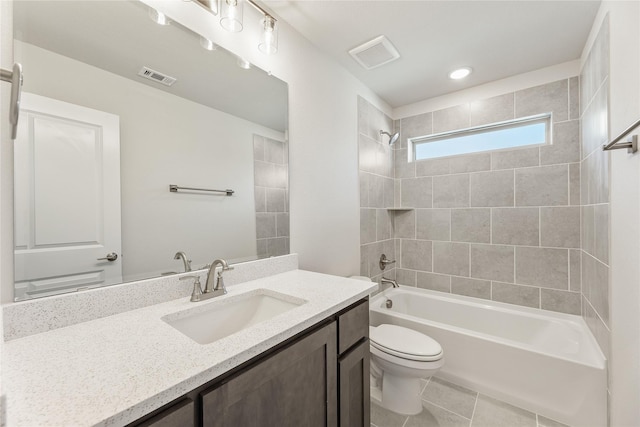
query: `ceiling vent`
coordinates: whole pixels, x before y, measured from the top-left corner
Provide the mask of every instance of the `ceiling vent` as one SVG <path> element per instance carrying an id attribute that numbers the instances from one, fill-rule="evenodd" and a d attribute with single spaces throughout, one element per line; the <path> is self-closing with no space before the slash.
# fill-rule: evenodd
<path id="1" fill-rule="evenodd" d="M 163 74 L 157 71 L 151 69 L 147 67 L 143 67 L 138 73 L 139 76 L 143 77 L 156 82 L 163 84 L 167 86 L 171 86 L 177 79 Z"/>
<path id="2" fill-rule="evenodd" d="M 381 35 L 349 51 L 350 55 L 362 66 L 366 69 L 370 70 L 398 59 L 400 55 L 390 41 L 383 35 Z"/>

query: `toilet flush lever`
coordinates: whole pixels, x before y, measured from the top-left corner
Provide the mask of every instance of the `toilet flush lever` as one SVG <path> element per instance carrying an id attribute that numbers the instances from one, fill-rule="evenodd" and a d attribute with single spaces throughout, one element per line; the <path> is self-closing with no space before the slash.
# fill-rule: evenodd
<path id="1" fill-rule="evenodd" d="M 386 266 L 389 264 L 393 264 L 397 261 L 395 260 L 388 260 L 385 254 L 382 254 L 380 258 L 379 265 L 379 266 L 381 270 L 385 270 Z"/>

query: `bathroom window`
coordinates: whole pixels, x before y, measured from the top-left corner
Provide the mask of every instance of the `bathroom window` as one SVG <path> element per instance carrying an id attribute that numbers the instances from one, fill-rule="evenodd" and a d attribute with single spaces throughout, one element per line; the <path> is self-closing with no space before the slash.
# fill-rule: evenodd
<path id="1" fill-rule="evenodd" d="M 411 149 L 412 160 L 423 160 L 467 154 L 516 148 L 546 145 L 551 143 L 551 113 L 497 123 L 432 135 L 408 139 Z"/>

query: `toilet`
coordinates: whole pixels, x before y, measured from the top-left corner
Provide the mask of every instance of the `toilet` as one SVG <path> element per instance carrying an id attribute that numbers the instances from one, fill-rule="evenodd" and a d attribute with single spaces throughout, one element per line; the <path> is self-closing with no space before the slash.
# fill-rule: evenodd
<path id="1" fill-rule="evenodd" d="M 425 379 L 436 373 L 444 364 L 444 357 L 443 350 L 440 344 L 429 336 L 414 330 L 397 325 L 387 324 L 369 327 L 371 398 L 375 403 L 384 408 L 405 415 L 416 415 L 422 411 L 421 390 L 421 379 Z M 351 278 L 363 280 L 371 280 L 365 277 L 357 276 Z"/>
<path id="2" fill-rule="evenodd" d="M 376 327 L 370 326 L 370 335 L 371 369 L 371 394 L 372 400 L 381 406 L 394 412 L 407 415 L 416 415 L 422 411 L 421 392 L 421 379 L 425 379 L 436 373 L 444 364 L 443 350 L 439 343 L 426 335 L 408 328 L 389 324 L 383 324 Z"/>

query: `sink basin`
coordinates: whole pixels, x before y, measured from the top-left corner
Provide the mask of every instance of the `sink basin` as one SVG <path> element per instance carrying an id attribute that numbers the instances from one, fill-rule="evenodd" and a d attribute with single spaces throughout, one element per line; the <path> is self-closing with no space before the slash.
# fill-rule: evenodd
<path id="1" fill-rule="evenodd" d="M 226 298 L 166 316 L 161 319 L 188 337 L 201 344 L 208 344 L 289 311 L 305 303 L 306 300 L 283 294 L 266 289 L 260 289 L 239 295 Z"/>

